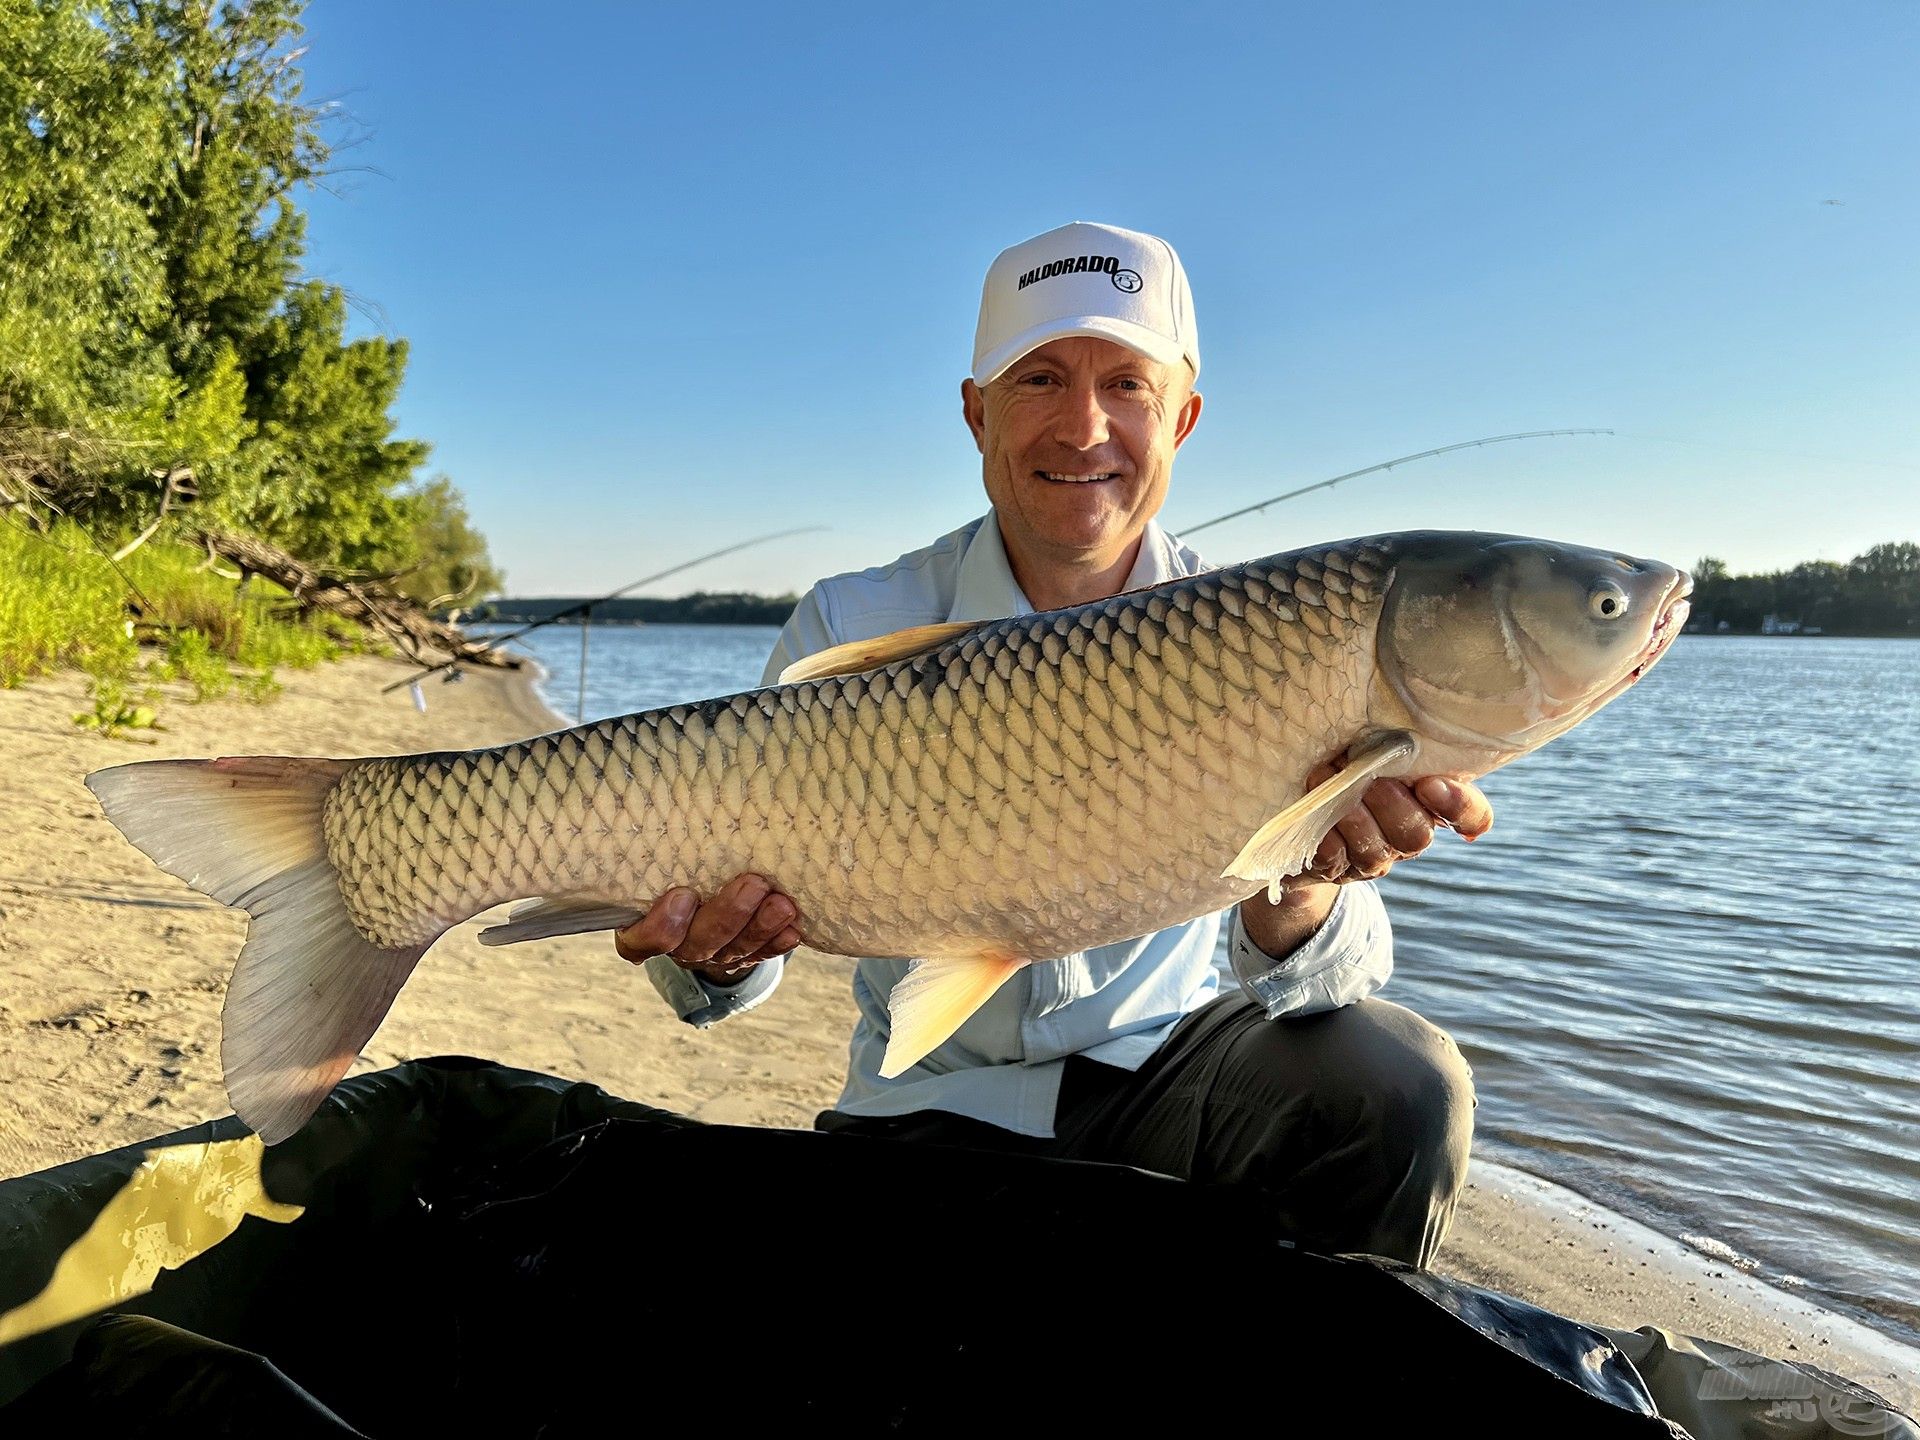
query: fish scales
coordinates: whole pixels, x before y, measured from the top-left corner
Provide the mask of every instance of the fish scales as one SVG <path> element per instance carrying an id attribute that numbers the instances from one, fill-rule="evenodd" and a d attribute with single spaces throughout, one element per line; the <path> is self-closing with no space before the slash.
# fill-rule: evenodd
<path id="1" fill-rule="evenodd" d="M 1335 610 L 1326 604 L 1329 551 L 1262 562 L 1091 604 L 1052 617 L 1009 619 L 867 677 L 830 677 L 610 720 L 486 751 L 370 761 L 352 768 L 326 799 L 325 844 L 353 922 L 380 946 L 418 945 L 479 910 L 524 896 L 580 896 L 638 905 L 679 884 L 710 894 L 741 870 L 762 873 L 797 902 L 813 946 L 838 953 L 909 957 L 994 945 L 1021 956 L 1050 956 L 1149 932 L 1231 904 L 1251 887 L 1220 875 L 1248 835 L 1302 793 L 1305 774 L 1365 724 L 1379 592 L 1355 577 Z M 1338 564 L 1342 576 L 1387 570 L 1388 550 L 1372 545 Z M 1064 884 L 1067 875 L 1101 876 L 1097 886 Z"/>
<path id="2" fill-rule="evenodd" d="M 840 953 L 925 958 L 892 987 L 885 1078 L 919 1064 L 1023 964 L 1164 928 L 1265 888 L 1273 895 L 1309 865 L 1320 838 L 1383 776 L 1477 778 L 1567 731 L 1641 679 L 1686 625 L 1689 577 L 1659 562 L 1521 537 L 1414 531 L 1274 557 L 1070 609 L 978 626 L 931 626 L 836 648 L 797 666 L 795 682 L 614 719 L 486 751 L 362 760 L 260 756 L 133 763 L 87 777 L 112 821 L 165 869 L 251 917 L 223 1009 L 222 1062 L 236 1113 L 271 1143 L 295 1133 L 361 1052 L 415 965 L 444 930 L 503 900 L 541 899 L 480 938 L 496 944 L 613 926 L 674 885 L 711 893 L 741 871 L 759 871 L 798 902 L 808 942 Z M 1347 767 L 1307 792 L 1312 767 L 1340 754 Z"/>

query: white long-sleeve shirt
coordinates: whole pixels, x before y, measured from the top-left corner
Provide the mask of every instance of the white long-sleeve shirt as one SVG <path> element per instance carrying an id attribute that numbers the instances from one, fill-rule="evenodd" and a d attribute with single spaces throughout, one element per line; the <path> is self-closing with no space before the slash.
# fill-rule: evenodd
<path id="1" fill-rule="evenodd" d="M 1064 1060 L 1075 1054 L 1131 1070 L 1143 1065 L 1181 1017 L 1214 999 L 1222 980 L 1213 960 L 1224 920 L 1237 974 L 1271 1018 L 1315 1013 L 1357 1001 L 1379 989 L 1392 970 L 1391 929 L 1373 884 L 1344 885 L 1326 922 L 1285 960 L 1276 962 L 1251 944 L 1235 910 L 1020 969 L 951 1037 L 898 1079 L 883 1080 L 878 1073 L 890 1034 L 886 998 L 912 961 L 868 958 L 858 961 L 852 986 L 858 1007 L 846 1084 L 836 1108 L 857 1115 L 890 1115 L 933 1109 L 961 1114 L 1027 1135 L 1051 1136 Z M 1032 612 L 1012 573 L 995 516 L 991 513 L 885 566 L 820 581 L 798 603 L 767 665 L 765 683 L 772 684 L 787 665 L 832 646 L 942 621 L 995 620 Z M 711 986 L 662 955 L 647 965 L 655 984 L 686 1021 L 702 1027 L 764 1003 L 780 982 L 784 961 L 770 959 L 734 988 Z M 1150 523 L 1125 589 L 1159 583 L 1208 570 L 1199 556 Z"/>

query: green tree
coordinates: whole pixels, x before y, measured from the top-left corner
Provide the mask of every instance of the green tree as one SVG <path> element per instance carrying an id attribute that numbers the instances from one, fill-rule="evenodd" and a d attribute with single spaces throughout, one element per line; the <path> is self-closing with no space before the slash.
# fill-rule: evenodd
<path id="1" fill-rule="evenodd" d="M 1847 600 L 1847 568 L 1831 561 L 1808 561 L 1769 577 L 1772 583 L 1768 608 L 1782 618 L 1824 628 L 1843 621 Z"/>
<path id="2" fill-rule="evenodd" d="M 428 607 L 470 606 L 498 592 L 505 579 L 491 561 L 485 540 L 472 526 L 463 497 L 446 476 L 436 475 L 403 497 L 411 519 L 394 584 L 400 590 Z"/>
<path id="3" fill-rule="evenodd" d="M 1907 541 L 1876 545 L 1852 560 L 1846 568 L 1846 576 L 1858 610 L 1850 619 L 1858 628 L 1891 632 L 1910 631 L 1920 627 L 1920 546 Z"/>
<path id="4" fill-rule="evenodd" d="M 305 221 L 293 194 L 324 174 L 331 150 L 319 132 L 321 110 L 304 102 L 298 59 L 300 0 L 249 0 L 245 3 L 213 3 L 209 0 L 110 0 L 103 13 L 160 85 L 167 160 L 153 175 L 148 215 L 166 276 L 167 311 L 158 332 L 176 375 L 191 387 L 216 370 L 223 347 L 248 359 L 298 275 L 305 248 Z"/>
<path id="5" fill-rule="evenodd" d="M 1766 574 L 1732 575 L 1722 561 L 1704 556 L 1695 568 L 1694 611 L 1704 619 L 1726 622 L 1733 631 L 1758 631 L 1766 614 L 1831 631 L 1873 634 L 1920 634 L 1920 546 L 1907 541 L 1877 545 L 1843 565 L 1829 561 L 1806 561 L 1789 569 Z"/>
<path id="6" fill-rule="evenodd" d="M 1728 611 L 1733 599 L 1734 581 L 1725 563 L 1714 557 L 1702 557 L 1694 567 L 1692 573 L 1695 583 L 1692 601 L 1693 611 L 1704 619 L 1716 623 L 1722 619 L 1732 622 Z"/>
<path id="7" fill-rule="evenodd" d="M 188 465 L 200 483 L 196 519 L 257 534 L 322 567 L 400 569 L 452 588 L 498 583 L 449 480 L 415 484 L 429 446 L 395 435 L 391 410 L 405 376 L 407 343 L 394 337 L 347 338 L 346 297 L 338 287 L 301 277 L 306 238 L 299 193 L 324 174 L 331 155 L 320 108 L 303 99 L 298 0 L 0 0 L 0 506 L 30 481 L 98 531 L 149 519 L 159 492 L 154 476 Z"/>
<path id="8" fill-rule="evenodd" d="M 0 0 L 0 432 L 16 481 L 32 480 L 65 504 L 83 504 L 142 460 L 142 421 L 170 399 L 171 377 L 151 333 L 166 312 L 164 269 L 145 214 L 149 180 L 159 164 L 159 87 L 116 34 L 98 24 L 95 9 L 76 0 Z M 84 449 L 62 443 L 76 433 L 94 442 Z"/>
<path id="9" fill-rule="evenodd" d="M 317 565 L 365 569 L 400 550 L 414 518 L 402 492 L 430 450 L 423 441 L 394 439 L 390 408 L 404 376 L 407 342 L 376 337 L 345 341 L 345 298 L 339 288 L 311 280 L 295 287 L 266 326 L 247 371 L 247 411 L 257 430 L 251 457 L 254 472 L 216 497 L 213 512 Z"/>

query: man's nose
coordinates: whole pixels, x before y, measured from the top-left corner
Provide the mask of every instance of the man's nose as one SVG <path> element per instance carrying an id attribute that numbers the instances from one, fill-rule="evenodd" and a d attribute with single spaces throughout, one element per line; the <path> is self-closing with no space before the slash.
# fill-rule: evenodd
<path id="1" fill-rule="evenodd" d="M 1054 437 L 1058 442 L 1076 449 L 1087 450 L 1107 442 L 1110 437 L 1109 419 L 1097 387 L 1075 385 L 1067 388 L 1056 416 Z"/>

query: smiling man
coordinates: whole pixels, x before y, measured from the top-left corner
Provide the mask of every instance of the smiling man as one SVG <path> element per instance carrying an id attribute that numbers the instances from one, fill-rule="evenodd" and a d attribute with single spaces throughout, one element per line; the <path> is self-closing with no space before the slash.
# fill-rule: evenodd
<path id="1" fill-rule="evenodd" d="M 1491 825 L 1491 810 L 1475 786 L 1435 779 L 1376 782 L 1275 904 L 1263 892 L 1227 913 L 1020 970 L 948 1040 L 894 1080 L 879 1075 L 890 1031 L 886 999 L 911 962 L 862 959 L 853 978 L 858 1011 L 844 1093 L 818 1127 L 1129 1164 L 1198 1180 L 1254 1187 L 1269 1203 L 1276 1235 L 1325 1251 L 1370 1251 L 1425 1266 L 1441 1243 L 1464 1180 L 1472 1125 L 1471 1075 L 1449 1037 L 1410 1011 L 1372 996 L 1392 971 L 1391 932 L 1372 880 L 1430 844 L 1437 824 L 1473 837 Z M 788 664 L 833 646 L 941 621 L 988 620 L 1084 603 L 1209 568 L 1156 524 L 1176 454 L 1201 417 L 1198 346 L 1189 283 L 1175 251 L 1156 236 L 1077 222 L 1005 250 L 988 270 L 963 414 L 981 455 L 989 513 L 888 565 L 819 582 L 799 603 L 766 668 L 770 684 Z M 804 916 L 763 877 L 743 874 L 711 896 L 671 890 L 615 940 L 689 1022 L 703 1026 L 763 1003 L 779 982 L 783 955 L 804 939 Z M 1237 985 L 1224 985 L 1213 960 L 1224 927 Z"/>

